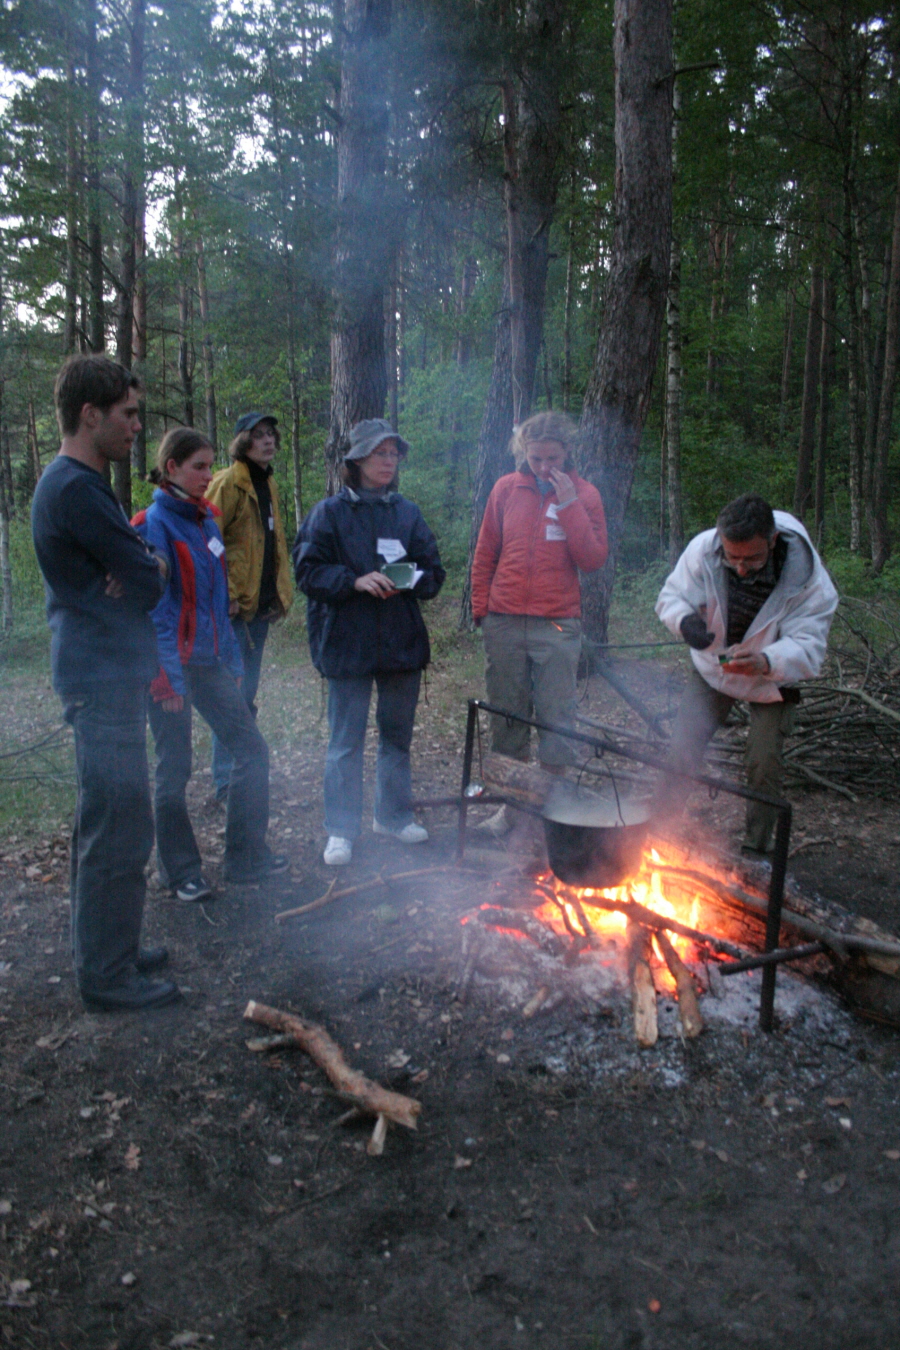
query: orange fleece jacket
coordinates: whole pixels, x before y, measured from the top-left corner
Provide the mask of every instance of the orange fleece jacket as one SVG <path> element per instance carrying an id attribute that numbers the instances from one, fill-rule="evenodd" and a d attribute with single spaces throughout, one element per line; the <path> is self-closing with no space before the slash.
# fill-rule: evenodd
<path id="1" fill-rule="evenodd" d="M 590 572 L 602 567 L 608 553 L 605 514 L 598 489 L 573 472 L 569 474 L 576 488 L 576 500 L 561 507 L 554 491 L 542 498 L 531 472 L 518 472 L 502 477 L 493 488 L 487 504 L 473 560 L 472 581 L 472 614 L 478 622 L 489 612 L 550 617 L 579 617 L 581 610 L 578 570 Z"/>

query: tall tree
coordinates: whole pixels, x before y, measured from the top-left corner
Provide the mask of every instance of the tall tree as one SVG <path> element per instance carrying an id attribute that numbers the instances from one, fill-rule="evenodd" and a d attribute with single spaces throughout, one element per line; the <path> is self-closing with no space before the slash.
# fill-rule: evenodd
<path id="1" fill-rule="evenodd" d="M 606 641 L 610 604 L 625 513 L 628 506 L 643 427 L 647 415 L 666 299 L 671 243 L 672 178 L 672 89 L 673 83 L 672 0 L 617 0 L 615 8 L 615 188 L 612 256 L 594 367 L 585 396 L 581 423 L 585 474 L 597 484 L 604 500 L 610 539 L 609 559 L 603 569 L 585 580 L 584 615 L 587 634 L 596 641 Z"/>
<path id="2" fill-rule="evenodd" d="M 385 355 L 384 295 L 389 284 L 397 230 L 395 204 L 389 201 L 385 176 L 388 124 L 389 43 L 392 12 L 391 0 L 346 0 L 342 21 L 341 72 L 337 143 L 338 176 L 337 189 L 338 222 L 334 262 L 334 312 L 331 343 L 332 385 L 330 428 L 325 450 L 329 491 L 334 492 L 340 484 L 340 464 L 349 444 L 349 430 L 360 419 L 383 416 L 387 385 Z"/>

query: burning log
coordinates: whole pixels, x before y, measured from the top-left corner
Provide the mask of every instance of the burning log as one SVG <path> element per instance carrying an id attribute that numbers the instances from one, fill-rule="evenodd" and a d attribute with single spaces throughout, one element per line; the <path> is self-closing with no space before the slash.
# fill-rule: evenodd
<path id="1" fill-rule="evenodd" d="M 323 1069 L 340 1094 L 363 1112 L 415 1130 L 421 1109 L 421 1102 L 384 1088 L 347 1064 L 340 1048 L 322 1028 L 299 1017 L 250 1000 L 243 1015 L 246 1020 L 256 1022 L 288 1035 Z"/>
<path id="2" fill-rule="evenodd" d="M 678 1011 L 684 1035 L 688 1039 L 693 1039 L 700 1035 L 704 1026 L 700 1011 L 696 992 L 690 972 L 678 955 L 671 943 L 661 930 L 655 933 L 656 942 L 676 983 L 678 995 Z"/>
<path id="3" fill-rule="evenodd" d="M 650 1048 L 657 1043 L 658 1035 L 656 995 L 650 968 L 651 937 L 646 928 L 629 920 L 628 929 L 628 959 L 632 993 L 632 1005 L 636 1040 L 642 1048 Z"/>
<path id="4" fill-rule="evenodd" d="M 512 929 L 523 933 L 542 950 L 555 957 L 563 955 L 563 948 L 555 933 L 529 915 L 520 911 L 497 906 L 492 906 L 478 911 L 478 918 L 481 923 L 492 927 Z"/>

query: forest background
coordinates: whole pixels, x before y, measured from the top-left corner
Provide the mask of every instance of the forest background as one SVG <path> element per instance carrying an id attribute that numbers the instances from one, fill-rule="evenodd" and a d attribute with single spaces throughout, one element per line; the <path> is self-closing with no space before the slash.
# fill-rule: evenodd
<path id="1" fill-rule="evenodd" d="M 510 467 L 505 450 L 514 420 L 551 406 L 586 419 L 600 368 L 620 339 L 612 309 L 622 175 L 623 73 L 633 55 L 612 41 L 638 32 L 659 74 L 645 82 L 671 160 L 657 165 L 664 276 L 658 265 L 631 462 L 616 488 L 585 452 L 606 499 L 619 493 L 619 570 L 654 583 L 691 533 L 710 524 L 723 502 L 752 487 L 803 517 L 843 587 L 895 591 L 900 574 L 891 556 L 899 466 L 895 406 L 900 296 L 900 22 L 888 4 L 777 0 L 729 6 L 710 0 L 562 0 L 330 0 L 5 0 L 0 9 L 3 110 L 0 128 L 0 556 L 5 634 L 32 637 L 42 624 L 40 583 L 30 546 L 27 511 L 37 477 L 58 446 L 51 385 L 65 353 L 104 350 L 136 369 L 145 383 L 144 432 L 114 485 L 127 510 L 149 500 L 145 473 L 162 432 L 180 422 L 205 429 L 224 463 L 235 417 L 252 407 L 278 416 L 285 448 L 278 466 L 289 530 L 331 486 L 350 420 L 384 412 L 413 445 L 402 483 L 437 532 L 465 622 L 465 573 L 470 541 L 491 482 Z"/>

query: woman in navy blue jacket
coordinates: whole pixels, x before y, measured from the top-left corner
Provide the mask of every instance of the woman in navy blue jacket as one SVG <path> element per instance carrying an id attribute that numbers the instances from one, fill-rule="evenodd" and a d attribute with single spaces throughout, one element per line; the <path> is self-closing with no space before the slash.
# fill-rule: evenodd
<path id="1" fill-rule="evenodd" d="M 189 818 L 185 794 L 191 771 L 191 734 L 193 704 L 236 760 L 229 786 L 225 839 L 225 879 L 239 884 L 263 880 L 268 873 L 286 866 L 286 859 L 273 858 L 265 843 L 269 811 L 269 750 L 240 692 L 241 656 L 229 617 L 229 597 L 224 546 L 214 518 L 215 508 L 203 498 L 212 476 L 213 448 L 203 436 L 189 428 L 175 428 L 163 438 L 151 478 L 159 484 L 150 507 L 137 515 L 132 523 L 153 548 L 165 555 L 169 564 L 169 583 L 153 614 L 161 668 L 151 687 L 150 720 L 157 752 L 155 803 L 157 846 L 161 874 L 180 900 L 201 900 L 212 893 L 202 874 L 200 855 Z"/>
<path id="2" fill-rule="evenodd" d="M 396 492 L 398 466 L 409 446 L 383 419 L 370 419 L 354 426 L 344 464 L 345 485 L 336 495 L 317 503 L 303 524 L 293 550 L 296 580 L 308 599 L 308 634 L 313 664 L 328 681 L 329 744 L 324 775 L 325 822 L 329 837 L 323 858 L 328 865 L 348 864 L 361 827 L 364 741 L 373 680 L 378 689 L 377 720 L 379 732 L 373 829 L 409 844 L 425 842 L 428 832 L 413 820 L 409 753 L 422 670 L 430 661 L 430 645 L 417 600 L 436 597 L 445 577 L 434 536 L 416 506 Z M 401 562 L 414 565 L 410 585 L 399 588 L 382 569 Z"/>

